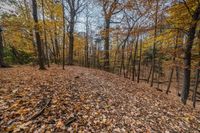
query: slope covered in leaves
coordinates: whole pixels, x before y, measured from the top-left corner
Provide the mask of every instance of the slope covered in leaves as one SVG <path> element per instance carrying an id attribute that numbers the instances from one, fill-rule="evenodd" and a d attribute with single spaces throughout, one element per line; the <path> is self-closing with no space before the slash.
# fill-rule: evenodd
<path id="1" fill-rule="evenodd" d="M 78 67 L 67 67 L 66 70 L 61 70 L 61 68 L 53 67 L 46 71 L 40 71 L 35 68 L 26 66 L 28 67 L 20 67 L 5 69 L 0 69 L 0 132 L 35 132 L 78 132 L 140 132 L 200 132 L 200 110 L 193 110 L 189 105 L 183 106 L 177 99 L 158 91 L 143 84 L 138 85 L 128 80 L 109 73 L 97 70 Z"/>

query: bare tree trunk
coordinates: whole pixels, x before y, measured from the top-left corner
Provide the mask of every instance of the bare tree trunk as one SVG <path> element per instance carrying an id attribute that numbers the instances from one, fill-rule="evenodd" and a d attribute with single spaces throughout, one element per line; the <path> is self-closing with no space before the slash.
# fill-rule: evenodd
<path id="1" fill-rule="evenodd" d="M 63 61 L 62 66 L 64 71 L 65 67 L 65 45 L 66 47 L 65 43 L 65 39 L 66 37 L 65 32 L 66 28 L 65 23 L 65 14 L 64 1 L 62 0 L 62 4 L 63 18 Z"/>
<path id="2" fill-rule="evenodd" d="M 60 62 L 60 52 L 59 47 L 58 40 L 57 36 L 58 38 L 57 32 L 57 28 L 56 19 L 54 16 L 54 34 L 55 46 L 56 54 L 55 52 L 56 56 L 56 63 L 59 64 Z"/>
<path id="3" fill-rule="evenodd" d="M 143 44 L 142 43 L 142 39 L 140 43 L 140 48 L 139 59 L 138 72 L 137 82 L 139 83 L 140 81 L 140 76 L 141 70 L 141 66 L 142 52 L 142 48 Z"/>
<path id="4" fill-rule="evenodd" d="M 86 36 L 85 49 L 85 56 L 84 59 L 85 57 L 84 61 L 85 59 L 84 63 L 85 67 L 88 67 L 89 66 L 88 55 L 89 40 L 89 15 L 88 4 L 87 2 L 86 9 L 86 17 L 85 15 L 86 19 L 86 26 L 85 24 L 86 28 Z"/>
<path id="5" fill-rule="evenodd" d="M 183 86 L 181 94 L 181 100 L 185 105 L 186 103 L 189 95 L 190 83 L 191 67 L 191 57 L 192 53 L 191 52 L 195 36 L 197 24 L 199 19 L 200 19 L 200 4 L 198 4 L 198 5 L 192 16 L 194 22 L 191 25 L 188 32 L 188 37 L 185 50 L 184 55 L 184 71 Z"/>
<path id="6" fill-rule="evenodd" d="M 147 84 L 148 82 L 149 84 L 150 80 L 152 74 L 153 66 L 151 64 L 151 66 L 147 80 Z"/>
<path id="7" fill-rule="evenodd" d="M 152 72 L 151 87 L 152 87 L 154 83 L 154 79 L 155 69 L 156 65 L 155 67 L 156 59 L 155 60 L 156 56 L 156 45 L 157 31 L 157 25 L 158 11 L 158 6 L 159 2 L 160 1 L 156 0 L 156 9 L 155 20 L 155 24 L 154 39 L 153 49 L 153 53 L 152 56 L 153 54 L 152 65 Z"/>
<path id="8" fill-rule="evenodd" d="M 46 25 L 44 13 L 44 0 L 42 0 L 42 13 L 43 23 L 44 37 L 44 42 L 46 53 L 45 55 L 46 59 L 46 60 L 48 67 L 50 67 L 49 58 L 48 53 L 49 55 L 48 51 L 47 40 Z"/>
<path id="9" fill-rule="evenodd" d="M 57 60 L 56 53 L 55 46 L 52 33 L 50 33 L 50 38 L 52 46 L 52 54 L 54 62 L 55 64 Z"/>
<path id="10" fill-rule="evenodd" d="M 179 90 L 180 88 L 179 75 L 179 69 L 177 65 L 176 67 L 176 76 L 177 88 L 176 86 L 177 90 L 177 96 L 180 96 Z"/>
<path id="11" fill-rule="evenodd" d="M 105 36 L 105 42 L 104 51 L 105 49 L 104 54 L 105 54 L 104 57 L 104 69 L 107 71 L 109 71 L 110 67 L 110 62 L 109 59 L 110 61 L 109 57 L 110 57 L 109 53 L 109 49 L 110 45 L 109 47 L 110 43 L 109 44 L 110 36 L 110 31 L 109 33 L 110 27 L 110 20 L 108 19 L 106 20 L 105 33 L 106 31 Z"/>
<path id="12" fill-rule="evenodd" d="M 42 47 L 40 35 L 39 31 L 38 22 L 37 8 L 37 4 L 36 0 L 32 0 L 33 15 L 34 20 L 35 24 L 35 33 L 37 45 L 38 55 L 39 62 L 39 66 L 40 68 L 38 69 L 44 70 L 46 69 L 44 63 L 44 55 Z"/>
<path id="13" fill-rule="evenodd" d="M 198 67 L 196 71 L 198 71 L 196 73 L 196 77 L 195 86 L 193 91 L 193 95 L 192 97 L 193 99 L 192 98 L 193 102 L 193 106 L 195 109 L 196 103 L 196 96 L 197 90 L 199 83 L 199 79 L 200 71 Z M 200 66 L 200 61 L 199 63 L 199 68 Z"/>
<path id="14" fill-rule="evenodd" d="M 0 67 L 6 67 L 6 65 L 5 65 L 3 57 L 4 57 L 3 54 L 4 56 L 3 51 L 3 41 L 2 32 L 2 28 L 0 26 Z"/>
<path id="15" fill-rule="evenodd" d="M 137 54 L 138 46 L 139 36 L 138 34 L 135 48 L 134 55 L 132 63 L 133 63 L 132 66 L 132 81 L 136 80 L 135 79 L 135 70 L 136 62 Z"/>
<path id="16" fill-rule="evenodd" d="M 200 62 L 199 60 L 198 64 L 197 68 L 198 67 L 196 71 L 196 79 L 195 83 L 196 81 L 195 86 L 193 92 L 193 97 L 192 95 L 193 100 L 192 98 L 193 102 L 193 106 L 195 109 L 196 103 L 196 95 L 199 83 L 200 67 Z M 199 45 L 198 46 L 199 56 L 200 58 L 200 30 L 198 34 Z"/>
<path id="17" fill-rule="evenodd" d="M 73 20 L 70 24 L 69 38 L 69 54 L 68 61 L 68 65 L 73 65 L 73 60 L 74 46 L 74 22 Z"/>
<path id="18" fill-rule="evenodd" d="M 177 33 L 176 40 L 175 44 L 174 51 L 173 64 L 175 64 L 176 58 L 176 52 L 178 45 L 179 31 Z M 167 95 L 170 89 L 173 76 L 174 71 L 174 67 L 173 66 L 170 74 L 169 81 L 166 93 Z"/>
<path id="19" fill-rule="evenodd" d="M 122 50 L 121 61 L 120 72 L 120 76 L 122 73 L 122 71 L 124 75 L 125 67 L 124 63 L 125 57 L 125 52 L 124 54 L 125 48 L 125 42 L 122 46 Z"/>
<path id="20" fill-rule="evenodd" d="M 169 79 L 169 81 L 167 89 L 166 94 L 168 94 L 170 89 L 173 75 L 174 71 L 174 67 L 173 69 L 172 67 Z"/>

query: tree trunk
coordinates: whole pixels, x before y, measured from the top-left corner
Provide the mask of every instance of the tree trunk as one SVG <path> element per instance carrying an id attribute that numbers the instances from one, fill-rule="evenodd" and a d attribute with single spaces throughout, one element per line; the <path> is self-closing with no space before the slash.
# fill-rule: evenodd
<path id="1" fill-rule="evenodd" d="M 180 96 L 179 90 L 180 88 L 179 75 L 179 68 L 180 67 L 176 66 L 176 76 L 177 88 L 176 86 L 177 90 L 177 96 Z"/>
<path id="2" fill-rule="evenodd" d="M 44 63 L 44 56 L 42 47 L 40 35 L 39 30 L 38 23 L 37 8 L 37 4 L 36 0 L 32 0 L 33 15 L 34 20 L 35 24 L 35 32 L 37 47 L 38 53 L 39 65 L 39 69 L 44 70 L 46 69 Z"/>
<path id="3" fill-rule="evenodd" d="M 59 48 L 58 40 L 57 36 L 58 38 L 57 32 L 57 28 L 56 19 L 54 15 L 54 37 L 55 43 L 56 57 L 56 64 L 59 64 L 60 62 L 60 53 Z"/>
<path id="4" fill-rule="evenodd" d="M 105 42 L 104 51 L 105 49 L 104 55 L 105 53 L 104 58 L 104 70 L 109 71 L 110 67 L 109 54 L 109 47 L 110 43 L 109 45 L 110 35 L 110 31 L 109 33 L 110 27 L 110 20 L 108 19 L 106 20 L 105 33 Z"/>
<path id="5" fill-rule="evenodd" d="M 138 34 L 135 48 L 134 55 L 132 63 L 132 81 L 136 80 L 135 79 L 135 70 L 136 62 L 137 54 L 138 46 L 139 36 Z"/>
<path id="6" fill-rule="evenodd" d="M 195 109 L 196 103 L 196 96 L 197 90 L 199 83 L 199 79 L 200 71 L 198 67 L 196 71 L 198 71 L 196 73 L 196 77 L 195 86 L 193 91 L 193 95 L 192 97 L 193 99 L 192 98 L 193 102 L 193 106 Z M 199 63 L 199 68 L 200 66 L 200 61 Z"/>
<path id="7" fill-rule="evenodd" d="M 191 67 L 191 57 L 192 53 L 191 53 L 194 40 L 196 31 L 197 24 L 200 18 L 200 5 L 199 3 L 193 15 L 192 16 L 193 19 L 191 20 L 193 21 L 189 29 L 188 33 L 188 37 L 185 50 L 184 55 L 184 73 L 183 86 L 181 94 L 181 100 L 185 105 L 186 103 L 189 95 L 190 83 Z"/>
<path id="8" fill-rule="evenodd" d="M 46 26 L 45 18 L 44 13 L 44 0 L 42 0 L 42 14 L 43 22 L 44 36 L 44 43 L 46 52 L 45 56 L 46 58 L 46 62 L 48 66 L 49 67 L 50 67 L 49 58 L 48 48 L 47 43 L 47 39 Z"/>
<path id="9" fill-rule="evenodd" d="M 168 94 L 170 89 L 173 75 L 174 71 L 174 67 L 173 69 L 172 67 L 169 79 L 169 81 L 167 89 L 166 94 Z"/>
<path id="10" fill-rule="evenodd" d="M 193 102 L 193 106 L 195 109 L 196 103 L 196 95 L 199 83 L 200 67 L 200 62 L 199 60 L 196 72 L 196 79 L 195 83 L 196 81 L 195 86 L 193 92 L 193 97 L 192 95 L 193 100 L 192 98 Z M 199 29 L 198 37 L 199 43 L 198 48 L 199 56 L 200 58 L 200 31 Z"/>
<path id="11" fill-rule="evenodd" d="M 156 66 L 155 65 L 156 61 L 155 57 L 156 59 L 156 45 L 157 31 L 157 26 L 158 12 L 158 4 L 159 4 L 158 0 L 156 0 L 156 7 L 155 20 L 155 24 L 154 39 L 153 49 L 153 53 L 152 56 L 153 54 L 152 58 L 153 56 L 152 63 L 152 76 L 151 83 L 151 87 L 153 87 L 154 81 L 155 68 Z"/>
<path id="12" fill-rule="evenodd" d="M 140 73 L 141 69 L 141 65 L 142 53 L 142 40 L 140 43 L 140 47 L 139 60 L 138 73 L 137 81 L 139 84 L 140 79 L 140 75 L 141 71 Z"/>
<path id="13" fill-rule="evenodd" d="M 195 36 L 196 27 L 197 23 L 195 23 L 190 27 L 189 32 L 188 39 L 186 45 L 186 46 L 184 54 L 184 69 L 183 82 L 183 86 L 181 94 L 181 100 L 185 105 L 186 103 L 189 95 L 190 83 L 191 67 L 191 54 L 192 56 L 191 52 L 193 43 Z"/>
<path id="14" fill-rule="evenodd" d="M 2 28 L 0 26 L 0 67 L 6 67 L 6 65 L 5 65 L 3 57 L 4 57 L 3 54 L 4 56 L 3 51 L 3 41 L 2 32 Z"/>
<path id="15" fill-rule="evenodd" d="M 63 63 L 62 66 L 64 71 L 65 67 L 65 45 L 66 47 L 65 42 L 65 36 L 66 38 L 65 32 L 66 28 L 65 23 L 65 14 L 64 1 L 62 0 L 62 4 L 63 18 Z"/>
<path id="16" fill-rule="evenodd" d="M 173 60 L 173 64 L 175 64 L 176 58 L 176 52 L 178 45 L 179 31 L 177 33 L 175 45 L 174 52 L 175 50 Z M 174 71 L 174 70 L 173 66 L 172 68 L 169 79 L 169 82 L 166 93 L 167 95 L 170 89 L 173 75 Z"/>
<path id="17" fill-rule="evenodd" d="M 89 40 L 89 14 L 88 5 L 86 5 L 86 17 L 85 15 L 86 19 L 86 26 L 85 24 L 86 28 L 85 26 L 86 30 L 86 36 L 85 49 L 85 54 L 84 59 L 85 57 L 84 62 L 85 67 L 88 67 L 89 66 L 88 55 Z"/>
<path id="18" fill-rule="evenodd" d="M 74 46 L 74 21 L 72 21 L 71 23 L 70 21 L 70 25 L 69 38 L 69 50 L 68 61 L 68 65 L 73 65 L 73 56 L 74 50 L 73 52 Z M 73 19 L 72 17 L 71 19 Z"/>
<path id="19" fill-rule="evenodd" d="M 120 71 L 120 75 L 121 75 L 123 71 L 123 74 L 125 70 L 124 59 L 125 61 L 125 56 L 124 52 L 125 48 L 125 42 L 122 47 L 122 51 L 121 62 Z"/>

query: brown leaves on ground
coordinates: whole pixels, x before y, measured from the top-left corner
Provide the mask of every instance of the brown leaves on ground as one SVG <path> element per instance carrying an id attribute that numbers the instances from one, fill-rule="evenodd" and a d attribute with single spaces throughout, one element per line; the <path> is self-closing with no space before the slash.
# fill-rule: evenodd
<path id="1" fill-rule="evenodd" d="M 67 67 L 65 71 L 55 66 L 46 71 L 40 71 L 35 68 L 22 66 L 24 67 L 19 67 L 0 70 L 0 132 L 84 132 L 117 132 L 121 133 L 130 132 L 163 132 L 167 133 L 172 132 L 200 132 L 200 110 L 193 110 L 189 105 L 183 106 L 176 98 L 171 95 L 167 96 L 165 93 L 159 92 L 151 88 L 144 84 L 137 85 L 129 80 L 121 78 L 116 75 L 97 70 L 78 67 Z"/>

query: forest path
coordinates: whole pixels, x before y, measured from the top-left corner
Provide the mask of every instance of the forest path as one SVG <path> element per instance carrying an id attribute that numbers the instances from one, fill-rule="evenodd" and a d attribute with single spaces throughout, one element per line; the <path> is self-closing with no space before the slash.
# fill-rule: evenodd
<path id="1" fill-rule="evenodd" d="M 183 106 L 182 103 L 171 95 L 167 95 L 143 84 L 137 84 L 113 74 L 98 70 L 72 66 L 66 67 L 66 70 L 62 70 L 61 68 L 54 66 L 46 71 L 40 71 L 35 68 L 27 66 L 19 66 L 14 68 L 4 69 L 0 69 L 0 132 L 17 131 L 31 132 L 35 131 L 42 132 L 46 131 L 55 132 L 63 132 L 72 131 L 76 132 L 80 131 L 85 132 L 120 132 L 118 133 L 128 132 L 200 132 L 200 110 L 194 109 L 189 105 Z M 50 100 L 50 103 L 46 102 Z"/>

